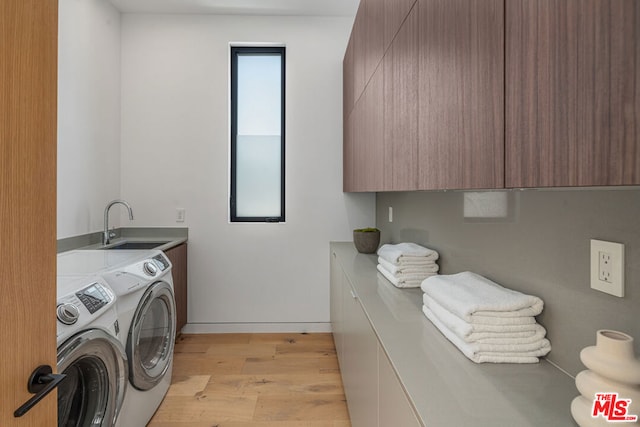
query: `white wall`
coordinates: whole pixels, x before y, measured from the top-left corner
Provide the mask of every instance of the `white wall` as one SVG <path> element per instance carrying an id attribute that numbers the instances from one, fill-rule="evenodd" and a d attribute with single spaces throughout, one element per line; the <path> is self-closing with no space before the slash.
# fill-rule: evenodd
<path id="1" fill-rule="evenodd" d="M 57 231 L 58 239 L 102 230 L 103 210 L 108 201 L 119 196 L 120 185 L 120 14 L 109 2 L 102 0 L 59 0 L 58 118 Z M 113 221 L 117 225 L 117 215 Z"/>
<path id="2" fill-rule="evenodd" d="M 342 190 L 342 59 L 352 21 L 348 18 L 166 15 L 122 15 L 122 158 L 121 193 L 132 205 L 137 215 L 133 225 L 156 226 L 180 226 L 175 221 L 175 208 L 186 208 L 185 226 L 189 226 L 189 323 L 202 325 L 191 330 L 246 330 L 313 329 L 308 323 L 329 321 L 329 240 L 351 240 L 352 228 L 373 225 L 375 221 L 375 195 L 343 195 Z M 286 186 L 286 224 L 228 224 L 228 92 L 229 42 L 281 42 L 287 45 Z"/>

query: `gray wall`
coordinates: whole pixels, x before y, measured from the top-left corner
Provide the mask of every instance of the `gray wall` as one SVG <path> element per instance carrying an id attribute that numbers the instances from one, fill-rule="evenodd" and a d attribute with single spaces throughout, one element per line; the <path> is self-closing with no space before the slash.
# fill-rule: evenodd
<path id="1" fill-rule="evenodd" d="M 573 375 L 584 369 L 579 359 L 580 349 L 595 344 L 595 334 L 598 329 L 612 329 L 626 332 L 635 338 L 636 353 L 640 355 L 640 211 L 640 191 L 636 189 L 610 190 L 547 190 L 507 191 L 508 216 L 495 219 L 473 219 L 464 217 L 464 192 L 419 192 L 377 193 L 377 225 L 381 230 L 381 243 L 415 242 L 437 250 L 441 255 L 441 274 L 449 274 L 469 270 L 486 276 L 504 286 L 541 297 L 546 307 L 537 320 L 546 328 L 553 348 L 547 358 Z M 592 238 L 625 244 L 625 298 L 618 298 L 590 289 L 590 242 Z M 388 223 L 388 209 L 393 206 L 393 223 Z"/>

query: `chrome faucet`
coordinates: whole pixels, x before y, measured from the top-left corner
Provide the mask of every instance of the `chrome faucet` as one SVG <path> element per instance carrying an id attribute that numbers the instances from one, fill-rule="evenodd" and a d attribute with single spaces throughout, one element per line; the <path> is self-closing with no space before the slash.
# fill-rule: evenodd
<path id="1" fill-rule="evenodd" d="M 117 199 L 110 202 L 106 207 L 104 213 L 104 222 L 103 241 L 103 245 L 108 245 L 110 242 L 110 238 L 115 236 L 115 234 L 111 234 L 108 227 L 109 225 L 109 210 L 113 205 L 117 204 L 121 204 L 125 206 L 128 210 L 130 220 L 134 220 L 132 209 L 128 203 L 123 200 Z"/>

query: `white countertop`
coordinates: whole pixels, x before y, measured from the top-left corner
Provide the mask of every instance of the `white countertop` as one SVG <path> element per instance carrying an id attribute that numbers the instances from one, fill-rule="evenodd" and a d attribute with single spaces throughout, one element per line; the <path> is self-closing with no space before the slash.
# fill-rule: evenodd
<path id="1" fill-rule="evenodd" d="M 427 427 L 449 426 L 454 427 L 520 427 L 546 427 L 577 426 L 570 415 L 570 402 L 579 394 L 574 384 L 574 379 L 543 359 L 537 364 L 476 364 L 468 359 L 435 328 L 422 312 L 422 293 L 420 289 L 397 289 L 376 271 L 377 256 L 358 254 L 352 243 L 343 243 L 331 243 L 331 247 L 353 287 L 380 342 L 418 414 Z"/>

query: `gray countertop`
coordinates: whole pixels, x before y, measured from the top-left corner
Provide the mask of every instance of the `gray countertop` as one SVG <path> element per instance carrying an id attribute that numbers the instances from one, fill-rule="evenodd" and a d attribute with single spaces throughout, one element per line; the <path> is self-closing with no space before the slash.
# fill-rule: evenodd
<path id="1" fill-rule="evenodd" d="M 171 248 L 188 241 L 188 228 L 171 228 L 149 227 L 132 227 L 115 229 L 116 237 L 112 238 L 109 246 L 115 246 L 119 243 L 126 242 L 169 242 L 155 248 L 163 251 Z M 78 249 L 102 249 L 102 232 L 97 232 L 58 240 L 57 244 L 58 248 L 58 253 Z"/>
<path id="2" fill-rule="evenodd" d="M 358 254 L 351 242 L 330 244 L 356 293 L 373 329 L 392 364 L 417 413 L 427 427 L 449 426 L 453 427 L 480 426 L 502 427 L 531 426 L 577 426 L 570 415 L 570 402 L 579 394 L 574 384 L 574 379 L 543 359 L 537 364 L 476 364 L 468 359 L 435 328 L 422 312 L 422 293 L 420 289 L 397 289 L 376 271 L 377 256 Z"/>

